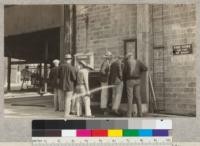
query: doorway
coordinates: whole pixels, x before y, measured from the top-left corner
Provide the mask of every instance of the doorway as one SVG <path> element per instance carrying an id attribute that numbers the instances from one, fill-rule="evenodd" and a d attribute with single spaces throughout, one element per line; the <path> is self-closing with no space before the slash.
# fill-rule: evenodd
<path id="1" fill-rule="evenodd" d="M 137 58 L 138 60 L 138 52 L 137 43 L 137 39 L 125 39 L 124 42 L 124 58 L 128 53 L 132 53 L 136 60 Z M 146 73 L 142 73 L 141 78 L 141 88 L 142 86 L 141 90 L 142 104 L 143 102 L 142 108 L 143 106 L 143 112 L 147 112 L 148 111 L 148 107 L 147 104 L 148 106 L 147 94 L 148 92 L 146 87 L 147 85 L 146 77 Z M 127 103 L 126 87 L 126 84 L 124 84 L 123 94 L 123 98 L 124 97 L 122 101 L 123 103 Z M 134 100 L 133 103 L 135 106 L 135 101 L 137 100 Z"/>
<path id="2" fill-rule="evenodd" d="M 134 55 L 136 60 L 137 58 L 137 40 L 135 39 L 127 39 L 125 40 L 124 41 L 124 56 L 125 56 L 129 53 L 131 52 L 133 55 L 133 57 Z"/>

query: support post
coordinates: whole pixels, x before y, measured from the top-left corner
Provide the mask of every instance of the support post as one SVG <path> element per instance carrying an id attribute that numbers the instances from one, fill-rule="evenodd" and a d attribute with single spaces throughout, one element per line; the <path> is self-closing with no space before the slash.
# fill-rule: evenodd
<path id="1" fill-rule="evenodd" d="M 65 15 L 64 16 L 65 9 L 65 5 L 63 5 L 61 9 L 61 15 L 60 20 L 61 18 L 60 34 L 60 52 L 59 50 L 60 56 L 60 62 L 63 63 L 64 61 L 64 56 L 65 52 L 64 47 L 64 25 L 65 17 L 64 19 Z"/>
<path id="2" fill-rule="evenodd" d="M 147 4 L 138 4 L 137 7 L 137 37 L 138 59 L 142 61 L 148 68 L 148 70 L 150 70 L 151 64 L 150 65 L 151 59 L 150 61 L 151 57 L 150 58 L 152 47 L 152 31 L 151 27 L 152 23 L 151 18 L 152 17 L 150 12 L 151 10 L 151 5 Z M 149 108 L 149 95 L 150 97 L 149 90 L 149 86 L 148 73 L 146 73 L 142 75 L 142 86 L 145 87 L 141 89 L 142 91 L 143 100 L 145 104 L 145 111 L 147 112 Z"/>
<path id="3" fill-rule="evenodd" d="M 61 61 L 65 60 L 64 59 L 64 55 L 68 53 L 70 53 L 73 58 L 76 53 L 76 5 L 65 5 L 62 11 L 63 12 L 62 14 L 64 18 L 64 19 L 61 18 L 63 22 L 63 27 L 61 27 L 61 40 L 63 36 L 63 45 L 61 41 L 61 46 L 63 49 L 61 48 Z M 73 61 L 74 63 L 74 60 Z"/>
<path id="4" fill-rule="evenodd" d="M 68 53 L 71 53 L 71 46 L 70 42 L 71 36 L 71 29 L 70 22 L 71 24 L 70 13 L 71 15 L 70 6 L 72 5 L 65 5 L 64 8 L 64 55 Z"/>
<path id="5" fill-rule="evenodd" d="M 44 93 L 47 93 L 47 76 L 48 68 L 47 70 L 48 56 L 48 42 L 46 42 L 45 47 L 45 56 L 44 69 Z"/>
<path id="6" fill-rule="evenodd" d="M 8 66 L 7 79 L 7 91 L 11 91 L 11 57 L 8 57 Z"/>
<path id="7" fill-rule="evenodd" d="M 74 60 L 74 55 L 77 53 L 76 48 L 76 32 L 77 34 L 76 29 L 76 23 L 77 25 L 76 20 L 76 5 L 72 5 L 72 26 L 71 24 L 72 28 L 72 34 L 70 35 L 72 35 L 71 39 L 72 37 L 71 42 L 72 46 L 71 44 L 72 49 L 71 47 L 72 52 L 71 52 L 73 56 L 73 65 L 75 61 Z"/>

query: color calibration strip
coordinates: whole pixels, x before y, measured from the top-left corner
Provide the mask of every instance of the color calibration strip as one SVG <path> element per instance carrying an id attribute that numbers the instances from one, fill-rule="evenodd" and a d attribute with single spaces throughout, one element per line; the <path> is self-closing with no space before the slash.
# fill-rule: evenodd
<path id="1" fill-rule="evenodd" d="M 32 133 L 32 137 L 165 137 L 169 136 L 169 130 L 160 130 L 158 129 L 154 130 L 146 129 L 148 130 L 142 129 L 138 130 L 132 129 L 95 129 L 78 129 L 74 130 L 33 130 Z"/>
<path id="2" fill-rule="evenodd" d="M 172 127 L 171 120 L 163 120 L 157 119 L 159 120 L 135 120 L 101 120 L 70 120 L 66 121 L 62 120 L 36 120 L 32 122 L 32 137 L 165 137 L 169 136 L 169 130 L 173 128 Z"/>
<path id="3" fill-rule="evenodd" d="M 152 120 L 137 120 L 132 120 L 70 120 L 66 121 L 62 120 L 36 120 L 32 122 L 32 140 L 33 146 L 41 146 L 45 145 L 56 146 L 61 146 L 65 145 L 72 146 L 81 146 L 85 145 L 90 146 L 103 146 L 101 145 L 108 146 L 120 146 L 124 145 L 129 146 L 156 145 L 163 146 L 171 146 L 172 142 L 171 132 L 172 126 L 172 121 L 167 119 L 165 120 L 160 119 Z"/>
<path id="4" fill-rule="evenodd" d="M 169 130 L 161 130 L 155 129 L 157 130 L 145 129 L 138 130 L 132 129 L 94 129 L 78 129 L 74 130 L 33 130 L 32 135 L 32 137 L 165 137 L 169 136 Z"/>
<path id="5" fill-rule="evenodd" d="M 142 120 L 134 119 L 132 120 L 66 120 L 68 121 L 60 120 L 33 120 L 32 123 L 32 128 L 33 130 L 42 129 L 165 129 L 172 129 L 172 121 L 168 119 L 154 119 Z"/>

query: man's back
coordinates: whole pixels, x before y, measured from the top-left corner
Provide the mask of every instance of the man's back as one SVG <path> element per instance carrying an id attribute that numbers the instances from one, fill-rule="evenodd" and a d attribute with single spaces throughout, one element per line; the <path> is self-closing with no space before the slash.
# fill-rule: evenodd
<path id="1" fill-rule="evenodd" d="M 110 78 L 109 76 L 110 80 L 109 78 L 110 84 L 116 84 L 121 82 L 122 80 L 122 65 L 120 60 L 117 60 L 113 62 L 110 67 Z"/>
<path id="2" fill-rule="evenodd" d="M 140 61 L 138 60 L 130 59 L 126 61 L 125 64 L 124 75 L 125 73 L 125 79 L 139 79 L 141 77 L 141 73 L 145 71 L 147 71 L 147 67 Z"/>
<path id="3" fill-rule="evenodd" d="M 104 60 L 101 66 L 100 72 L 101 74 L 101 82 L 107 82 L 108 81 L 109 71 L 110 73 L 110 68 L 109 61 L 108 60 Z"/>
<path id="4" fill-rule="evenodd" d="M 76 73 L 75 69 L 71 64 L 65 63 L 63 64 L 61 64 L 59 68 L 59 72 L 58 76 L 59 80 L 59 86 L 62 90 L 67 91 L 73 91 L 74 87 L 74 84 L 76 80 Z"/>
<path id="5" fill-rule="evenodd" d="M 58 88 L 58 82 L 57 84 L 58 75 L 59 67 L 53 67 L 50 72 L 49 77 L 50 84 L 52 88 Z"/>

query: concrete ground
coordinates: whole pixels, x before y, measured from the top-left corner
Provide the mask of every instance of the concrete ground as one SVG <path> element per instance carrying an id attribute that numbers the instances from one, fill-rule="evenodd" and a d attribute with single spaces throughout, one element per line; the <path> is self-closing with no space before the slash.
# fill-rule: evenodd
<path id="1" fill-rule="evenodd" d="M 19 92 L 20 91 L 16 92 L 6 93 L 5 96 L 4 112 L 6 118 L 24 118 L 43 119 L 47 119 L 63 118 L 64 116 L 64 112 L 62 112 L 54 111 L 53 104 L 53 95 L 50 93 L 43 95 L 41 95 L 35 92 L 25 92 L 23 91 Z M 107 115 L 103 115 L 102 111 L 100 110 L 99 105 L 92 105 L 91 108 L 92 112 L 95 118 L 96 117 L 126 117 L 124 110 L 122 115 L 121 116 L 117 116 L 111 113 Z M 158 114 L 152 113 L 147 113 L 143 115 L 145 116 L 143 117 L 178 117 L 175 115 Z M 78 117 L 74 115 L 72 115 L 68 118 L 74 118 L 78 119 L 79 118 L 84 118 L 82 117 Z"/>

